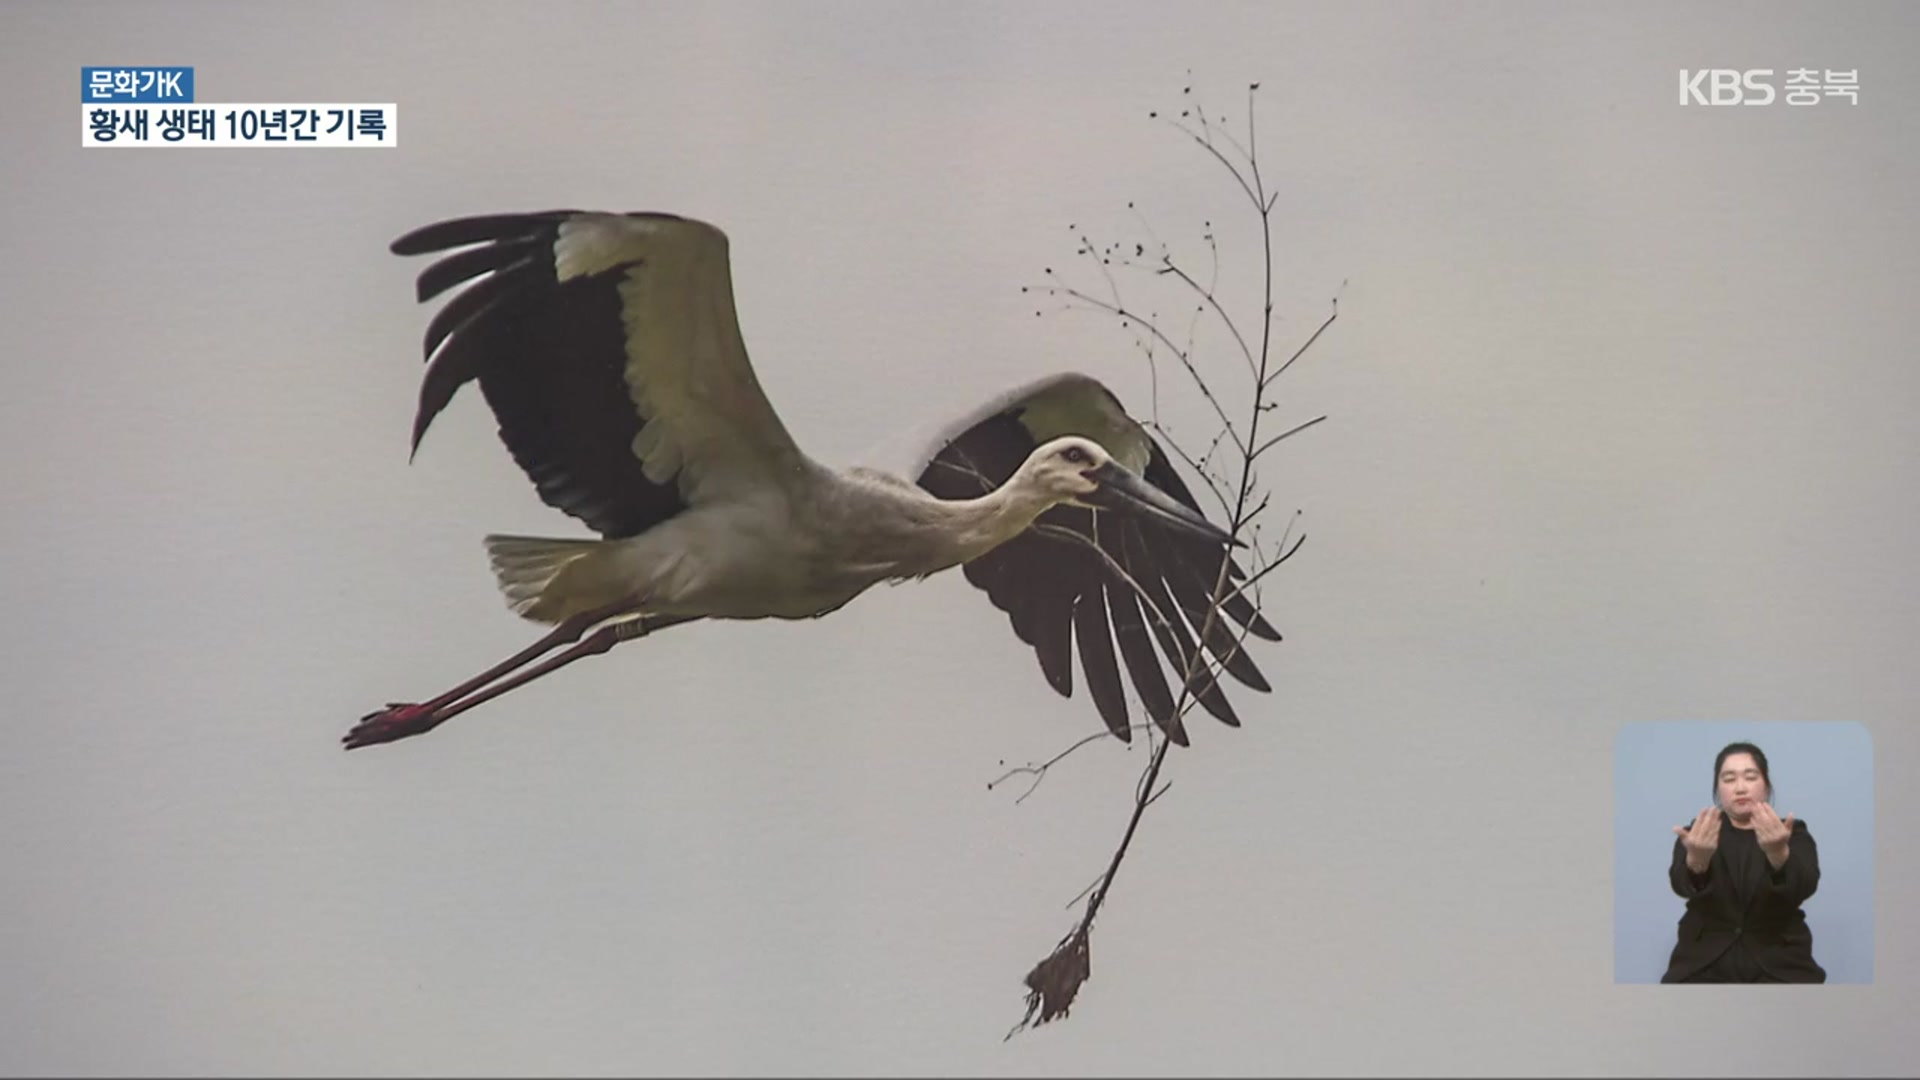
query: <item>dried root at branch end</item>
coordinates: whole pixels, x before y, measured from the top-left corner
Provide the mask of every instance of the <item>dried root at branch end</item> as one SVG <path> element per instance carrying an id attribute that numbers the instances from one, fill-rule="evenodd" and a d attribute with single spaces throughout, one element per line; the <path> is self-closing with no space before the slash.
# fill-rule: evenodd
<path id="1" fill-rule="evenodd" d="M 1008 1037 L 1028 1027 L 1066 1017 L 1080 987 L 1090 975 L 1089 927 L 1082 925 L 1060 942 L 1049 956 L 1038 963 L 1026 976 L 1024 982 L 1028 989 L 1025 1017 L 1008 1033 Z"/>

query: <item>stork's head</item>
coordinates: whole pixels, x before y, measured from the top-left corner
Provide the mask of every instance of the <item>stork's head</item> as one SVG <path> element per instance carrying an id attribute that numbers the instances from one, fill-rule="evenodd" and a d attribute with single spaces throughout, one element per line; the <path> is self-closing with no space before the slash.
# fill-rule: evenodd
<path id="1" fill-rule="evenodd" d="M 1243 545 L 1188 506 L 1172 498 L 1120 464 L 1096 442 L 1080 436 L 1066 436 L 1049 441 L 1036 449 L 1020 471 L 1023 480 L 1053 501 L 1150 518 L 1174 528 L 1216 542 Z"/>

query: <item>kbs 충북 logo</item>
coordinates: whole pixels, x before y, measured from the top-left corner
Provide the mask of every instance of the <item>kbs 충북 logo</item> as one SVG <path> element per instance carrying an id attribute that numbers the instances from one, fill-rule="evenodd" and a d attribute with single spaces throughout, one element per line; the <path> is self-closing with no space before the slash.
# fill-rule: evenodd
<path id="1" fill-rule="evenodd" d="M 1783 98 L 1786 104 L 1794 106 L 1818 105 L 1828 98 L 1842 98 L 1849 104 L 1858 105 L 1859 81 L 1857 69 L 1841 71 L 1798 68 L 1787 70 L 1785 79 L 1776 86 L 1775 69 L 1679 69 L 1679 105 L 1735 106 L 1765 106 Z"/>

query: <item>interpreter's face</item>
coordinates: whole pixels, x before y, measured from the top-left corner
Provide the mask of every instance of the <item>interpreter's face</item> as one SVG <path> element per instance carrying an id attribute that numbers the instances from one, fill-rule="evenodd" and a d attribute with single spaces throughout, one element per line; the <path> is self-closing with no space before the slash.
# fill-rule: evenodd
<path id="1" fill-rule="evenodd" d="M 1750 817 L 1756 805 L 1768 798 L 1767 784 L 1751 754 L 1744 752 L 1729 754 L 1722 764 L 1717 786 L 1718 803 L 1736 823 L 1744 824 Z"/>

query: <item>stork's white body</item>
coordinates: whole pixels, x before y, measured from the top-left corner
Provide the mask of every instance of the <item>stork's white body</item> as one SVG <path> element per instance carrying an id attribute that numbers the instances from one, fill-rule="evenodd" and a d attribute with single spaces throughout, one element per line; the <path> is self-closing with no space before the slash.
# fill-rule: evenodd
<path id="1" fill-rule="evenodd" d="M 1055 500 L 1029 483 L 1013 483 L 974 501 L 940 500 L 899 479 L 863 467 L 838 472 L 806 460 L 783 485 L 762 488 L 725 501 L 694 506 L 634 537 L 599 542 L 494 536 L 486 543 L 504 592 L 517 613 L 548 624 L 626 600 L 648 613 L 735 619 L 816 617 L 836 610 L 876 583 L 927 576 L 968 561 L 1023 531 Z"/>

